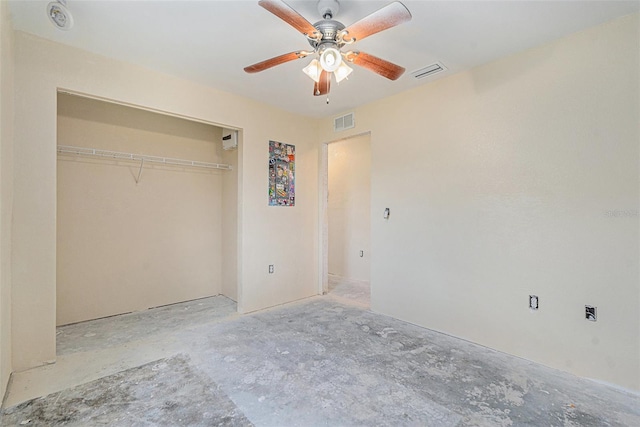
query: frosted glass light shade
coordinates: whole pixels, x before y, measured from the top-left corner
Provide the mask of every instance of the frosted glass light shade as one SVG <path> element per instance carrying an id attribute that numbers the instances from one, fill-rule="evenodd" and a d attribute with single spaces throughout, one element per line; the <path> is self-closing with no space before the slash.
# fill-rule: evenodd
<path id="1" fill-rule="evenodd" d="M 350 75 L 353 70 L 353 69 L 348 66 L 347 66 L 343 61 L 334 73 L 335 78 L 337 83 L 339 83 L 348 76 Z"/>
<path id="2" fill-rule="evenodd" d="M 310 64 L 303 68 L 303 72 L 313 80 L 317 83 L 319 82 L 320 76 L 322 69 L 320 66 L 320 64 L 317 59 L 313 59 Z"/>

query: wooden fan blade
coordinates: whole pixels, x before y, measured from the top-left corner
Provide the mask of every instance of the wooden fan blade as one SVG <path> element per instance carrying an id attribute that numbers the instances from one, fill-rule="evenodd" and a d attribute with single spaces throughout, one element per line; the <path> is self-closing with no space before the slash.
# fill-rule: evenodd
<path id="1" fill-rule="evenodd" d="M 396 1 L 363 18 L 340 32 L 343 36 L 343 40 L 348 43 L 361 40 L 369 36 L 384 30 L 391 28 L 407 21 L 411 20 L 412 16 L 408 9 L 400 2 Z"/>
<path id="2" fill-rule="evenodd" d="M 314 52 L 300 51 L 293 52 L 274 57 L 258 63 L 245 67 L 244 71 L 248 73 L 254 73 L 259 72 L 290 61 L 305 57 Z"/>
<path id="3" fill-rule="evenodd" d="M 391 80 L 396 80 L 405 72 L 405 68 L 402 67 L 372 55 L 362 52 L 356 51 L 352 51 L 344 54 L 346 60 L 376 73 Z"/>
<path id="4" fill-rule="evenodd" d="M 319 82 L 314 83 L 314 96 L 319 96 L 328 94 L 330 90 L 331 74 L 323 70 L 320 76 Z"/>
<path id="5" fill-rule="evenodd" d="M 260 0 L 258 4 L 295 28 L 303 34 L 313 38 L 318 34 L 319 34 L 316 28 L 307 20 L 287 4 L 279 0 Z"/>

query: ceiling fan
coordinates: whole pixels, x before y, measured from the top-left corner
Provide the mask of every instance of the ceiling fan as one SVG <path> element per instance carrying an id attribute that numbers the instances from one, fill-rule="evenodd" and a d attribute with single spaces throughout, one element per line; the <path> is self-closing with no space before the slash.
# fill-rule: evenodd
<path id="1" fill-rule="evenodd" d="M 295 28 L 307 38 L 313 50 L 299 50 L 271 58 L 243 68 L 246 73 L 256 73 L 284 63 L 312 55 L 316 56 L 302 71 L 314 80 L 313 94 L 317 96 L 329 94 L 332 74 L 338 83 L 348 76 L 352 71 L 347 62 L 363 67 L 391 80 L 396 80 L 405 72 L 404 68 L 380 58 L 357 50 L 342 52 L 342 48 L 371 35 L 393 27 L 410 20 L 412 13 L 399 1 L 392 2 L 348 27 L 333 19 L 339 9 L 339 2 L 335 0 L 319 0 L 317 7 L 323 19 L 312 24 L 282 0 L 260 0 L 258 4 Z"/>

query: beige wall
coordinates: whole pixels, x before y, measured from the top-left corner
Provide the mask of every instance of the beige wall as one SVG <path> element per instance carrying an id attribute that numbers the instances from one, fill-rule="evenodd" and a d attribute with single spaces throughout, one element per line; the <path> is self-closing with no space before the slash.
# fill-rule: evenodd
<path id="1" fill-rule="evenodd" d="M 639 26 L 637 13 L 533 49 L 356 109 L 357 127 L 344 135 L 372 132 L 372 307 L 376 311 L 586 377 L 594 378 L 640 391 L 639 168 Z M 320 141 L 336 140 L 330 118 L 321 127 Z M 597 305 L 599 318 L 596 323 L 584 320 L 584 305 Z M 528 310 L 528 294 L 541 298 L 538 312 Z M 381 217 L 385 207 L 391 207 L 391 218 L 386 222 Z"/>
<path id="2" fill-rule="evenodd" d="M 328 270 L 330 274 L 350 279 L 368 281 L 370 277 L 370 236 L 371 214 L 370 209 L 371 187 L 371 152 L 369 135 L 364 135 L 328 144 L 328 221 L 329 227 Z M 359 257 L 362 249 L 364 257 Z"/>
<path id="3" fill-rule="evenodd" d="M 14 165 L 15 184 L 13 235 L 13 369 L 20 370 L 46 363 L 55 359 L 56 200 L 56 90 L 61 89 L 241 129 L 243 137 L 238 156 L 238 189 L 242 202 L 239 211 L 239 309 L 244 313 L 317 294 L 317 196 L 318 154 L 315 143 L 316 121 L 292 114 L 237 96 L 130 64 L 113 60 L 16 32 L 15 37 L 16 90 L 21 94 L 16 106 Z M 267 202 L 268 139 L 297 144 L 297 202 L 294 208 L 268 208 Z M 273 263 L 273 253 L 278 255 L 276 274 L 268 275 L 267 265 Z"/>
<path id="4" fill-rule="evenodd" d="M 227 171 L 167 166 L 150 163 L 144 165 L 138 182 L 139 162 L 92 158 L 63 154 L 58 156 L 57 183 L 57 325 L 66 324 L 144 309 L 221 293 L 222 207 L 222 182 Z M 217 163 L 221 162 L 221 128 L 124 106 L 60 93 L 58 101 L 57 144 Z"/>
<path id="5" fill-rule="evenodd" d="M 13 34 L 9 17 L 8 3 L 3 1 L 0 4 L 0 158 L 0 402 L 3 398 L 12 368 L 11 355 L 11 236 L 13 185 L 13 104 L 14 100 L 13 79 Z"/>
<path id="6" fill-rule="evenodd" d="M 237 240 L 238 228 L 238 148 L 233 150 L 223 151 L 222 158 L 222 162 L 232 166 L 233 170 L 227 172 L 223 175 L 222 184 L 222 240 L 223 244 L 221 252 L 222 260 L 222 264 L 221 293 L 237 302 L 238 298 L 237 280 L 238 272 L 238 238 Z"/>
<path id="7" fill-rule="evenodd" d="M 638 15 L 612 22 L 546 45 L 357 109 L 358 126 L 343 136 L 372 131 L 372 305 L 375 310 L 581 375 L 640 390 L 640 335 L 638 261 L 638 175 Z M 60 88 L 243 129 L 238 157 L 239 233 L 238 299 L 241 311 L 250 311 L 315 294 L 318 288 L 318 149 L 314 142 L 336 140 L 328 119 L 316 134 L 317 122 L 190 82 L 25 35 L 15 33 L 15 91 L 14 149 L 7 162 L 6 109 L 2 109 L 2 222 L 6 225 L 5 167 L 13 167 L 12 284 L 12 361 L 17 371 L 55 359 L 56 201 L 56 90 Z M 297 144 L 297 200 L 295 208 L 267 207 L 267 140 Z M 598 305 L 600 319 L 594 324 L 583 319 L 584 304 Z M 541 310 L 533 314 L 525 307 L 528 293 L 540 295 Z M 3 30 L 1 56 L 3 83 L 10 63 Z M 382 222 L 382 209 L 391 207 L 391 220 Z M 267 275 L 267 264 L 276 263 L 276 274 Z M 7 95 L 2 85 L 3 108 Z M 389 152 L 389 139 L 397 146 Z M 610 214 L 617 209 L 628 214 Z"/>

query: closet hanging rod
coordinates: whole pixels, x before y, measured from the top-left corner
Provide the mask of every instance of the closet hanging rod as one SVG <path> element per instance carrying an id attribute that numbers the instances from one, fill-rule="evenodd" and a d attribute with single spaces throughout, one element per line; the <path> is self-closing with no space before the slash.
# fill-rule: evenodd
<path id="1" fill-rule="evenodd" d="M 84 147 L 80 147 L 61 145 L 57 145 L 57 152 L 87 156 L 92 156 L 124 160 L 130 160 L 148 162 L 159 163 L 177 166 L 184 166 L 214 169 L 231 170 L 233 166 L 226 164 L 212 163 L 182 159 L 161 157 L 139 154 L 118 152 Z"/>

